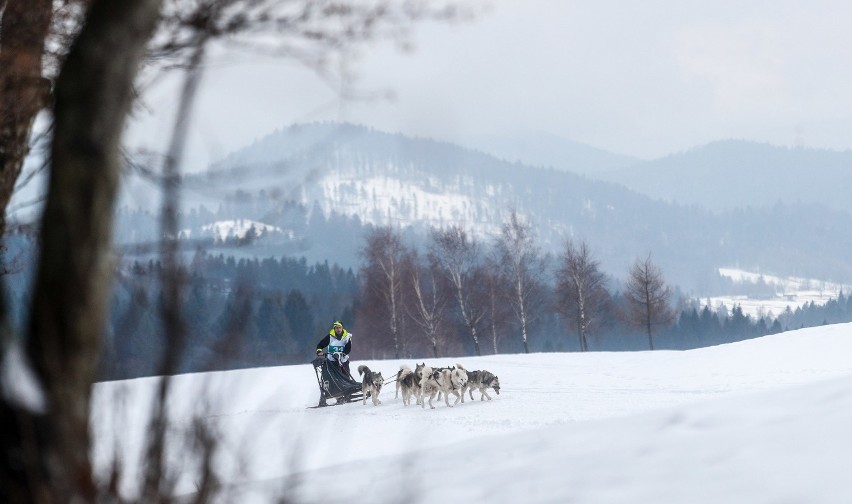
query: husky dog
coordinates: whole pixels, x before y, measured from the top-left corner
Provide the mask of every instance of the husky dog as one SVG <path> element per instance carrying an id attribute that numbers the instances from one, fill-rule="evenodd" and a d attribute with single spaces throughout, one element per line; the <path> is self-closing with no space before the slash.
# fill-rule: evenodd
<path id="1" fill-rule="evenodd" d="M 400 370 L 397 374 L 397 398 L 400 390 L 402 390 L 403 402 L 405 406 L 409 405 L 411 396 L 415 397 L 417 404 L 421 404 L 421 388 L 420 386 L 421 372 L 425 365 L 425 364 L 416 364 L 416 368 L 412 371 L 410 367 L 403 365 L 400 366 Z"/>
<path id="2" fill-rule="evenodd" d="M 475 371 L 467 371 L 467 384 L 462 388 L 461 395 L 461 399 L 463 403 L 466 390 L 470 393 L 471 400 L 473 400 L 473 390 L 478 389 L 481 393 L 480 401 L 486 399 L 493 400 L 487 393 L 487 388 L 493 388 L 499 396 L 500 392 L 500 385 L 498 377 L 489 371 L 481 370 Z"/>
<path id="3" fill-rule="evenodd" d="M 395 399 L 399 397 L 399 393 L 402 385 L 402 381 L 401 380 L 405 370 L 410 370 L 410 367 L 404 364 L 400 365 L 400 369 L 397 373 L 396 388 Z M 419 387 L 420 375 L 420 371 L 425 365 L 425 363 L 421 364 L 416 364 L 414 372 L 416 382 Z"/>
<path id="4" fill-rule="evenodd" d="M 358 374 L 363 375 L 362 388 L 362 392 L 364 395 L 363 404 L 366 405 L 368 391 L 374 405 L 382 404 L 378 397 L 384 381 L 381 372 L 373 372 L 365 365 L 358 365 Z"/>
<path id="5" fill-rule="evenodd" d="M 427 366 L 422 370 L 421 387 L 421 395 L 423 399 L 421 404 L 425 409 L 425 395 L 429 393 L 429 404 L 431 409 L 435 409 L 432 401 L 439 392 L 443 393 L 445 402 L 448 407 L 452 407 L 449 402 L 449 394 L 454 394 L 456 397 L 454 404 L 458 403 L 461 397 L 459 391 L 467 384 L 467 374 L 465 369 L 460 365 L 456 364 L 454 368 L 433 369 Z"/>
<path id="6" fill-rule="evenodd" d="M 453 371 L 455 368 L 455 366 L 448 366 L 450 367 L 446 367 L 432 368 L 433 373 L 442 371 L 446 370 Z M 438 401 L 442 400 L 443 394 L 443 393 L 439 388 L 437 395 L 437 399 Z"/>
<path id="7" fill-rule="evenodd" d="M 421 370 L 421 379 L 419 384 L 420 396 L 418 399 L 418 403 L 425 409 L 425 397 L 433 392 L 433 389 L 437 389 L 437 383 L 432 380 L 432 375 L 434 374 L 434 370 L 429 365 L 425 365 Z"/>

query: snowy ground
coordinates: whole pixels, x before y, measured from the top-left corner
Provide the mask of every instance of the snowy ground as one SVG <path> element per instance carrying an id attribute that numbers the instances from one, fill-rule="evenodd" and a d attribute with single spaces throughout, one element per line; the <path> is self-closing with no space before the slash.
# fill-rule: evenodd
<path id="1" fill-rule="evenodd" d="M 493 401 L 468 401 L 450 409 L 441 403 L 434 410 L 403 406 L 391 385 L 382 392 L 380 407 L 358 403 L 319 409 L 305 409 L 317 402 L 318 392 L 312 366 L 305 365 L 179 376 L 170 404 L 176 425 L 186 427 L 198 411 L 221 435 L 225 443 L 218 462 L 228 493 L 223 502 L 274 502 L 273 494 L 284 492 L 294 502 L 434 502 L 452 498 L 460 502 L 669 503 L 852 503 L 852 488 L 848 476 L 852 458 L 852 323 L 794 331 L 729 345 L 686 351 L 512 355 L 431 360 L 436 366 L 459 362 L 469 369 L 487 369 L 499 375 L 503 388 Z M 101 468 L 117 450 L 125 460 L 125 488 L 129 491 L 138 480 L 136 459 L 147 425 L 143 422 L 157 379 L 141 379 L 96 385 L 93 430 L 97 443 L 95 458 Z M 398 370 L 400 361 L 354 361 L 390 376 Z M 177 493 L 191 493 L 196 488 L 191 468 L 184 465 Z M 176 459 L 185 452 L 182 444 L 173 442 Z"/>

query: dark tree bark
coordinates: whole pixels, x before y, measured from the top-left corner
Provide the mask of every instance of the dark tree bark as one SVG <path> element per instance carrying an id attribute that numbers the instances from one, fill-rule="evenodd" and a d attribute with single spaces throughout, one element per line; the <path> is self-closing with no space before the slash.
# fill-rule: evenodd
<path id="1" fill-rule="evenodd" d="M 4 433 L 4 439 L 19 443 L 20 460 L 9 461 L 15 447 L 5 446 L 0 478 L 11 502 L 94 502 L 97 494 L 89 458 L 89 401 L 101 346 L 113 263 L 110 249 L 113 207 L 119 176 L 119 140 L 132 98 L 132 85 L 148 41 L 157 23 L 160 0 L 143 0 L 126 4 L 102 0 L 93 3 L 83 28 L 64 63 L 57 82 L 54 109 L 55 125 L 51 151 L 49 193 L 43 216 L 38 271 L 33 294 L 30 325 L 25 350 L 43 394 L 44 411 L 33 411 L 11 403 L 3 403 L 3 426 L 15 429 Z"/>
<path id="2" fill-rule="evenodd" d="M 114 264 L 111 255 L 112 219 L 120 169 L 119 142 L 133 97 L 132 88 L 148 43 L 159 23 L 162 0 L 113 1 L 93 0 L 84 11 L 82 26 L 62 63 L 54 92 L 53 121 L 48 195 L 42 219 L 39 254 L 24 351 L 41 396 L 30 402 L 18 402 L 6 393 L 6 382 L 0 399 L 0 494 L 2 502 L 94 502 L 99 497 L 89 458 L 91 444 L 88 430 L 91 386 L 98 366 Z M 298 9 L 280 9 L 279 1 L 206 0 L 198 2 L 169 1 L 169 25 L 164 29 L 159 56 L 170 57 L 179 67 L 187 57 L 191 67 L 197 67 L 207 38 L 223 38 L 242 33 L 255 33 L 257 40 L 271 40 L 270 31 L 290 38 L 279 46 L 282 56 L 301 59 L 321 73 L 327 60 L 321 56 L 337 51 L 344 60 L 347 43 L 362 43 L 386 33 L 394 33 L 419 19 L 452 18 L 452 12 L 413 9 L 408 4 L 383 3 L 364 6 L 308 1 L 298 3 Z M 2 44 L 0 48 L 0 211 L 4 212 L 24 160 L 33 119 L 50 94 L 42 73 L 53 4 L 52 0 L 0 0 Z M 156 483 L 167 469 L 153 465 L 157 472 L 146 480 L 142 501 L 169 501 Z M 7 357 L 14 339 L 0 298 L 0 356 Z M 171 155 L 174 170 L 166 172 L 167 187 L 171 187 L 181 156 Z M 286 51 L 304 43 L 312 49 L 305 54 Z M 210 487 L 204 478 L 198 499 L 204 500 Z M 176 134 L 172 154 L 179 151 L 182 139 Z M 205 449 L 201 461 L 210 462 L 210 450 Z M 114 487 L 110 489 L 112 500 L 121 500 Z M 202 475 L 212 475 L 208 466 Z M 190 88 L 198 80 L 188 79 Z"/>
<path id="3" fill-rule="evenodd" d="M 50 92 L 50 82 L 42 77 L 43 56 L 52 18 L 52 0 L 8 0 L 0 20 L 0 237 L 4 236 L 6 229 L 5 212 L 29 150 L 29 138 L 36 115 L 46 105 Z"/>

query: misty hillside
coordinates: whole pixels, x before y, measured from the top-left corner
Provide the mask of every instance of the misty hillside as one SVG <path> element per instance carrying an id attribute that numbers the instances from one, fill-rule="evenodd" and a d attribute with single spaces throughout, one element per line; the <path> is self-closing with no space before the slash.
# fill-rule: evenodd
<path id="1" fill-rule="evenodd" d="M 603 174 L 627 168 L 641 162 L 639 158 L 617 154 L 582 143 L 543 132 L 519 132 L 512 134 L 470 137 L 460 142 L 466 147 L 473 148 L 510 162 L 518 162 L 528 165 L 553 168 L 581 175 L 597 178 Z"/>
<path id="2" fill-rule="evenodd" d="M 282 248 L 289 254 L 308 254 L 319 245 L 326 259 L 350 265 L 360 245 L 360 225 L 395 225 L 422 239 L 428 226 L 462 224 L 482 240 L 494 239 L 510 210 L 515 209 L 532 223 L 543 252 L 559 253 L 566 237 L 587 240 L 605 271 L 619 278 L 635 258 L 651 253 L 673 283 L 700 292 L 717 268 L 734 265 L 750 270 L 847 282 L 852 278 L 852 268 L 846 260 L 852 241 L 846 232 L 850 225 L 850 215 L 819 205 L 804 205 L 793 202 L 716 214 L 700 208 L 657 201 L 615 184 L 587 179 L 576 174 L 504 161 L 452 144 L 385 133 L 358 126 L 327 123 L 283 128 L 228 156 L 205 174 L 186 178 L 187 208 L 206 208 L 208 212 L 195 212 L 189 231 L 212 223 L 208 220 L 249 219 L 284 230 L 277 243 L 299 245 Z M 275 247 L 263 248 L 264 257 L 275 254 Z M 346 237 L 340 242 L 329 237 Z"/>
<path id="3" fill-rule="evenodd" d="M 785 203 L 824 204 L 835 209 L 852 212 L 852 200 L 847 196 L 852 183 L 852 150 L 843 152 L 802 148 L 789 148 L 744 141 L 727 140 L 713 143 L 656 160 L 643 162 L 598 175 L 600 179 L 618 183 L 651 197 L 686 205 L 698 205 L 718 212 L 746 207 L 762 207 L 781 202 Z"/>

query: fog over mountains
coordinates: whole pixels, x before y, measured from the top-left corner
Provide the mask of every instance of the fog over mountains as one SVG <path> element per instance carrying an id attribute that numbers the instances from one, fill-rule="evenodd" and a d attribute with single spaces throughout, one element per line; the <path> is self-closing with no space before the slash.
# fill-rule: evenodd
<path id="1" fill-rule="evenodd" d="M 781 148 L 743 142 L 720 142 L 655 161 L 640 161 L 579 145 L 574 161 L 582 159 L 587 168 L 571 172 L 567 163 L 546 165 L 543 157 L 527 165 L 445 142 L 386 133 L 350 124 L 325 123 L 294 126 L 277 131 L 232 154 L 205 173 L 186 177 L 186 208 L 215 210 L 217 219 L 247 218 L 288 231 L 282 234 L 300 245 L 263 246 L 258 240 L 258 254 L 299 253 L 309 258 L 351 265 L 357 261 L 360 225 L 394 225 L 415 241 L 422 240 L 428 227 L 460 223 L 482 240 L 494 239 L 509 212 L 515 209 L 533 224 L 543 252 L 559 253 L 566 238 L 587 240 L 606 272 L 622 278 L 633 259 L 650 253 L 672 283 L 699 294 L 710 290 L 718 268 L 733 266 L 769 274 L 799 276 L 850 283 L 852 268 L 847 259 L 852 241 L 849 202 L 828 194 L 837 194 L 846 186 L 844 169 L 852 154 Z M 189 223 L 189 229 L 200 227 L 211 224 L 197 213 Z M 339 219 L 327 221 L 322 228 L 308 225 L 319 217 Z M 564 143 L 563 159 L 578 144 Z M 328 244 L 343 236 L 346 246 Z M 555 148 L 540 153 L 555 156 L 560 152 Z"/>
<path id="2" fill-rule="evenodd" d="M 728 140 L 716 142 L 652 161 L 641 162 L 599 174 L 600 179 L 615 182 L 652 197 L 688 205 L 697 205 L 719 212 L 746 207 L 760 207 L 783 203 L 822 204 L 832 208 L 852 213 L 852 200 L 847 196 L 852 185 L 852 150 L 842 152 L 801 148 L 788 148 L 744 141 Z"/>
<path id="3" fill-rule="evenodd" d="M 791 148 L 741 140 L 721 140 L 649 161 L 613 153 L 557 136 L 539 132 L 519 132 L 513 135 L 471 138 L 464 145 L 512 162 L 561 170 L 619 184 L 653 198 L 685 205 L 696 205 L 718 212 L 747 207 L 769 206 L 779 202 L 794 203 L 819 203 L 835 209 L 852 211 L 852 200 L 845 195 L 852 186 L 852 151 L 836 151 L 798 147 Z"/>
<path id="4" fill-rule="evenodd" d="M 462 146 L 482 151 L 498 158 L 527 165 L 552 168 L 581 175 L 585 175 L 593 178 L 623 169 L 629 168 L 642 162 L 639 158 L 614 153 L 544 132 L 520 131 L 511 134 L 487 136 L 469 137 L 460 142 Z"/>

